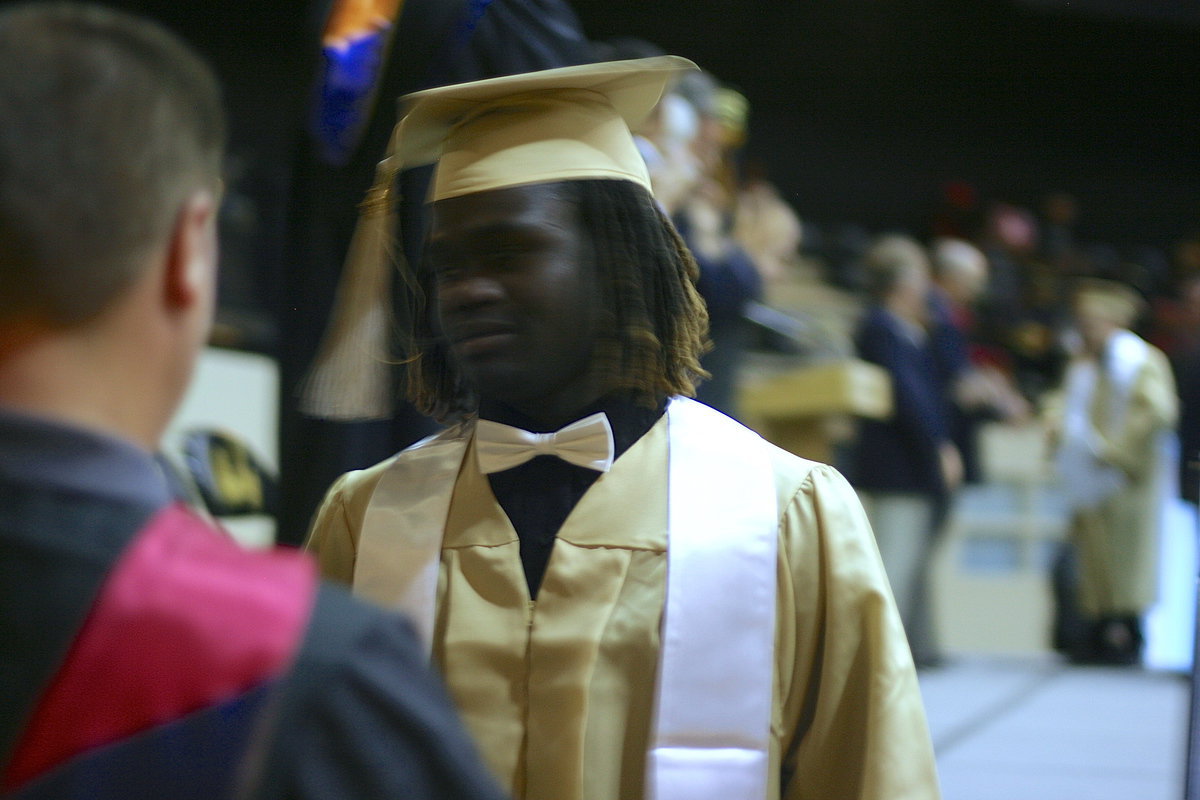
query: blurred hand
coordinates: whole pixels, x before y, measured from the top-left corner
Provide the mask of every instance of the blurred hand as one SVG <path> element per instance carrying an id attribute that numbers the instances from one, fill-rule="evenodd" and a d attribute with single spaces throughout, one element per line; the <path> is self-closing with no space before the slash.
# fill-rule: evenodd
<path id="1" fill-rule="evenodd" d="M 943 482 L 948 491 L 953 492 L 961 486 L 964 476 L 964 469 L 962 459 L 957 447 L 949 442 L 945 442 L 939 448 L 939 456 Z"/>
<path id="2" fill-rule="evenodd" d="M 1050 419 L 1043 422 L 1046 446 L 1046 458 L 1052 459 L 1062 443 L 1062 429 L 1061 422 L 1056 419 Z"/>
<path id="3" fill-rule="evenodd" d="M 1007 375 L 992 367 L 971 368 L 957 380 L 953 388 L 955 403 L 966 411 L 975 411 L 986 410 L 998 415 L 1002 420 L 1012 423 L 1025 423 L 1031 418 L 1032 412 L 1030 404 L 1020 393 Z"/>

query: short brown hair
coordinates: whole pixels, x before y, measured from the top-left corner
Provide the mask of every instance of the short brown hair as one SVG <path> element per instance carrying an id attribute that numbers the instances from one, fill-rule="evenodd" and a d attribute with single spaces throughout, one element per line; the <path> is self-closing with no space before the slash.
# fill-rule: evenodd
<path id="1" fill-rule="evenodd" d="M 929 272 L 930 266 L 928 257 L 923 247 L 914 238 L 901 234 L 884 234 L 875 239 L 863 257 L 868 292 L 875 301 L 882 301 L 890 295 L 897 286 L 916 270 Z"/>
<path id="2" fill-rule="evenodd" d="M 225 122 L 215 75 L 197 54 L 157 24 L 99 6 L 61 2 L 23 3 L 0 12 L 0 284 L 0 322 L 27 315 L 61 325 L 77 324 L 99 313 L 138 276 L 143 255 L 165 238 L 185 196 L 203 182 L 216 183 L 224 150 Z"/>

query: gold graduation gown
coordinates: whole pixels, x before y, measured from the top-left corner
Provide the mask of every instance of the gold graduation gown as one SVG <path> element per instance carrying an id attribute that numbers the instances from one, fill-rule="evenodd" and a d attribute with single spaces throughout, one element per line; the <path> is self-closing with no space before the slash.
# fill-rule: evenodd
<path id="1" fill-rule="evenodd" d="M 1110 406 L 1115 402 L 1113 385 L 1102 370 L 1088 411 L 1099 441 L 1098 459 L 1121 469 L 1128 483 L 1093 509 L 1076 512 L 1071 522 L 1071 532 L 1077 545 L 1080 564 L 1080 606 L 1091 616 L 1140 615 L 1156 602 L 1158 591 L 1158 542 L 1163 510 L 1164 482 L 1171 479 L 1162 449 L 1162 435 L 1176 424 L 1178 404 L 1171 367 L 1163 352 L 1151 346 L 1131 386 L 1119 426 L 1109 426 Z"/>
<path id="2" fill-rule="evenodd" d="M 518 538 L 477 465 L 470 445 L 455 485 L 443 542 L 433 656 L 488 765 L 515 797 L 535 800 L 630 800 L 642 797 L 653 713 L 661 615 L 665 596 L 667 503 L 667 434 L 665 417 L 613 464 L 584 495 L 560 529 L 536 602 L 530 600 L 518 550 Z M 901 800 L 938 797 L 932 750 L 912 662 L 866 518 L 852 489 L 835 470 L 771 448 L 780 510 L 775 684 L 772 724 L 770 797 Z M 346 476 L 334 485 L 318 513 L 308 543 L 328 578 L 350 583 L 353 577 L 357 539 L 374 486 L 390 461 Z"/>

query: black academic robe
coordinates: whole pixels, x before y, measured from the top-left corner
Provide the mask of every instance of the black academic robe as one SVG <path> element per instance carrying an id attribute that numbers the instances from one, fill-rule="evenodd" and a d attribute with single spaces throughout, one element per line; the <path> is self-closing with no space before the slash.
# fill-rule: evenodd
<path id="1" fill-rule="evenodd" d="M 499 798 L 405 621 L 319 584 L 307 556 L 293 551 L 247 552 L 182 506 L 158 503 L 144 487 L 155 479 L 154 464 L 99 438 L 0 414 L 0 561 L 0 795 L 17 798 L 320 798 Z"/>
<path id="2" fill-rule="evenodd" d="M 373 464 L 434 430 L 434 424 L 400 402 L 394 420 L 346 423 L 308 418 L 297 411 L 297 386 L 312 361 L 329 318 L 340 272 L 357 217 L 357 207 L 372 182 L 376 163 L 382 158 L 396 117 L 396 98 L 429 87 L 587 62 L 591 50 L 574 13 L 564 0 L 406 0 L 377 91 L 375 105 L 355 150 L 345 165 L 329 165 L 307 133 L 302 135 L 293 175 L 282 280 L 283 294 L 279 320 L 281 339 L 281 503 L 279 537 L 285 543 L 300 543 L 316 505 L 332 481 L 343 472 Z M 418 259 L 424 227 L 424 200 L 431 170 L 424 168 L 406 172 L 401 179 L 401 228 L 406 258 Z M 311 15 L 314 74 L 320 33 L 332 0 L 318 0 Z"/>

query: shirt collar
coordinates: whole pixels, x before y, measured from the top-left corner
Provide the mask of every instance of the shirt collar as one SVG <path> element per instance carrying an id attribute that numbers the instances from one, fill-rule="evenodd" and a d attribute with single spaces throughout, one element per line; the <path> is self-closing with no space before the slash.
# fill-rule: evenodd
<path id="1" fill-rule="evenodd" d="M 156 508 L 167 504 L 171 497 L 165 477 L 151 455 L 130 442 L 96 431 L 6 408 L 0 408 L 0 479 L 70 492 L 88 494 Z"/>
<path id="2" fill-rule="evenodd" d="M 927 331 L 922 327 L 898 315 L 890 310 L 885 308 L 883 312 L 885 316 L 899 333 L 906 338 L 913 344 L 918 347 L 924 346 L 928 336 Z"/>

